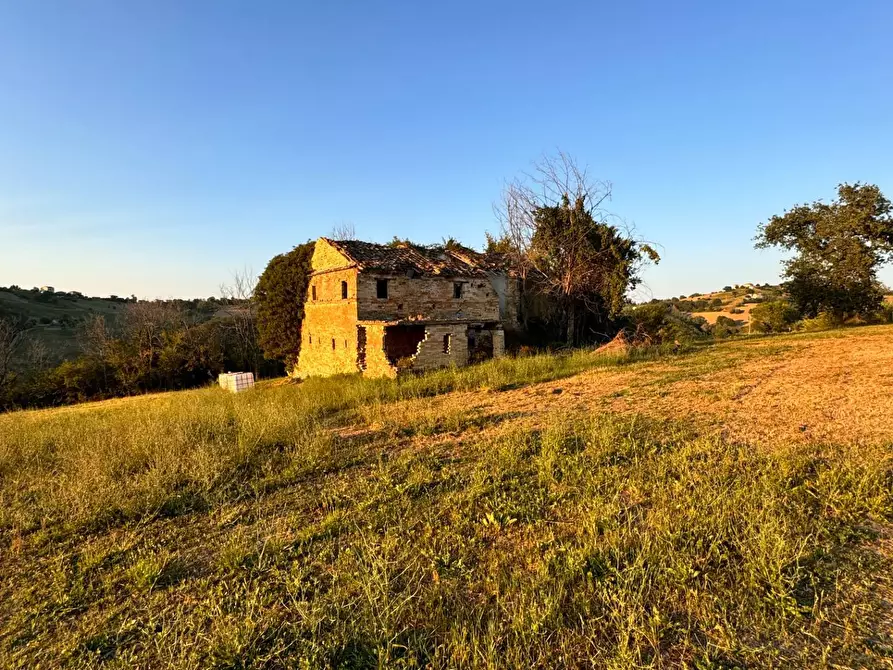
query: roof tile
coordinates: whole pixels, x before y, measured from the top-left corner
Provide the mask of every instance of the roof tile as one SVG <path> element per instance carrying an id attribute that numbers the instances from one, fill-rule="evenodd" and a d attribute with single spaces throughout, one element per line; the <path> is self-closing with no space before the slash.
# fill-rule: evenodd
<path id="1" fill-rule="evenodd" d="M 459 277 L 481 277 L 486 275 L 486 270 L 502 269 L 504 265 L 492 255 L 486 255 L 464 247 L 450 249 L 440 246 L 428 246 L 410 245 L 392 246 L 354 240 L 334 240 L 323 238 L 343 254 L 356 263 L 359 269 L 387 274 L 405 274 L 414 272 L 428 276 Z"/>

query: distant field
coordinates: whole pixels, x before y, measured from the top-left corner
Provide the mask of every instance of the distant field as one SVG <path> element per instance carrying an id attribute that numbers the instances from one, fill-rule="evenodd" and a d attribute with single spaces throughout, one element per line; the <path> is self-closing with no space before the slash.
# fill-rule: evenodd
<path id="1" fill-rule="evenodd" d="M 893 326 L 732 341 L 675 354 L 653 349 L 607 359 L 585 352 L 504 360 L 397 381 L 345 378 L 267 385 L 241 396 L 208 389 L 0 416 L 0 667 L 411 668 L 687 667 L 692 668 L 889 668 L 893 660 L 893 395 Z"/>
<path id="2" fill-rule="evenodd" d="M 693 312 L 691 316 L 697 316 L 705 318 L 709 324 L 714 324 L 720 315 L 737 321 L 741 325 L 746 325 L 750 320 L 750 311 L 756 305 L 752 304 L 737 305 L 737 309 L 741 309 L 743 313 L 737 314 L 733 314 L 727 309 L 718 311 L 700 312 Z"/>
<path id="3" fill-rule="evenodd" d="M 763 285 L 761 286 L 739 286 L 730 290 L 717 291 L 701 294 L 694 294 L 688 297 L 682 296 L 663 301 L 684 312 L 687 312 L 696 317 L 703 317 L 710 325 L 715 324 L 720 315 L 735 320 L 739 326 L 746 326 L 750 321 L 750 313 L 753 307 L 761 302 L 779 299 L 783 293 L 782 288 L 778 286 Z M 741 313 L 735 314 L 731 313 L 733 309 L 741 309 Z M 717 300 L 719 305 L 710 304 Z"/>

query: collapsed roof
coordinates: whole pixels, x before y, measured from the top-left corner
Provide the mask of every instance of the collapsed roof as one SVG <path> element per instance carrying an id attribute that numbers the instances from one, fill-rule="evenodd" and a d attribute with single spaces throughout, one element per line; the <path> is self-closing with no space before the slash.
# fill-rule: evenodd
<path id="1" fill-rule="evenodd" d="M 423 276 L 456 277 L 485 277 L 488 271 L 506 271 L 506 259 L 500 254 L 484 254 L 459 245 L 439 246 L 426 246 L 403 243 L 398 245 L 386 245 L 354 240 L 334 240 L 322 238 L 354 263 L 359 270 L 395 275 L 412 274 Z"/>

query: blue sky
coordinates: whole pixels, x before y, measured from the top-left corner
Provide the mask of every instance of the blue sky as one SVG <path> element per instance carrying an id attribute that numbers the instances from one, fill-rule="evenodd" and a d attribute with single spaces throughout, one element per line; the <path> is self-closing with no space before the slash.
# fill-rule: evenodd
<path id="1" fill-rule="evenodd" d="M 527 169 L 537 156 L 561 147 L 615 187 L 610 210 L 634 224 L 640 235 L 662 245 L 663 262 L 645 273 L 648 288 L 640 297 L 688 294 L 732 283 L 776 281 L 780 255 L 751 248 L 756 224 L 796 203 L 832 197 L 839 181 L 872 181 L 893 197 L 893 53 L 889 39 L 893 2 L 525 2 L 338 2 L 183 0 L 0 0 L 0 285 L 50 285 L 97 295 L 194 296 L 215 295 L 234 270 L 249 266 L 259 273 L 271 257 L 348 220 L 363 239 L 386 241 L 395 235 L 430 242 L 450 235 L 478 247 L 486 230 L 497 231 L 491 208 L 505 180 Z"/>

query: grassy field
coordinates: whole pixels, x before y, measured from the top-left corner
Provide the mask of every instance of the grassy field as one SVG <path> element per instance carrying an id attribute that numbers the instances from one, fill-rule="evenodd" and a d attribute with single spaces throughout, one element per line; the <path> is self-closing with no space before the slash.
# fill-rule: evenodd
<path id="1" fill-rule="evenodd" d="M 732 341 L 675 354 L 653 350 L 610 358 L 584 353 L 511 359 L 396 381 L 345 378 L 263 386 L 242 396 L 209 389 L 0 416 L 0 668 L 404 668 L 665 667 L 890 668 L 893 663 L 893 371 L 893 327 L 869 327 L 817 334 Z"/>

